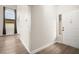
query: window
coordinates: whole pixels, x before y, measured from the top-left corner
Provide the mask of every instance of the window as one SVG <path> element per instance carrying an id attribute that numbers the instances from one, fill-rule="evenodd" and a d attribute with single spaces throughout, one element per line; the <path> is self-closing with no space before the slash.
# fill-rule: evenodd
<path id="1" fill-rule="evenodd" d="M 15 20 L 15 10 L 14 9 L 6 8 L 5 9 L 5 19 L 8 19 Z"/>
<path id="2" fill-rule="evenodd" d="M 5 7 L 3 9 L 4 12 L 3 13 L 4 18 L 3 16 L 4 19 L 3 24 L 3 34 L 12 34 L 17 33 L 16 24 L 16 9 L 13 9 Z"/>

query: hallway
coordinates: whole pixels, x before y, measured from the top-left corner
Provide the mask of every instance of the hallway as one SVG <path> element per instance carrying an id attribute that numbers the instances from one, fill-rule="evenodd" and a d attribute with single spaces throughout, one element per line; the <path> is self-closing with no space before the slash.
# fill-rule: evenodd
<path id="1" fill-rule="evenodd" d="M 18 35 L 14 35 L 8 36 L 9 35 L 1 37 L 0 38 L 0 54 L 27 54 L 28 53 L 26 49 L 22 44 L 19 38 L 18 39 Z"/>
<path id="2" fill-rule="evenodd" d="M 41 54 L 62 54 L 66 53 L 68 54 L 73 53 L 71 54 L 79 53 L 79 49 L 76 48 L 79 48 L 79 26 L 78 28 L 79 22 L 79 6 L 71 5 L 66 6 L 64 5 L 60 6 L 62 5 L 0 5 L 0 13 L 1 11 L 0 16 L 1 14 L 0 19 L 1 19 L 0 22 L 0 53 L 3 54 L 27 54 L 29 50 L 29 53 L 34 53 L 38 52 L 37 55 L 38 53 Z M 51 44 L 54 44 L 45 49 L 40 51 L 41 52 L 37 51 L 39 50 L 43 47 L 45 47 L 49 45 L 49 44 L 53 43 Z M 14 34 L 19 34 L 19 36 L 17 35 Z M 61 43 L 56 43 L 56 42 L 60 42 Z"/>

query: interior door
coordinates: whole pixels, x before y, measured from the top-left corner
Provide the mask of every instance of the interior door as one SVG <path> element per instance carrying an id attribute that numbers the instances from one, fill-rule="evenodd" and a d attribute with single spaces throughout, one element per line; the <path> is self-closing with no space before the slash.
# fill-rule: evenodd
<path id="1" fill-rule="evenodd" d="M 74 12 L 70 12 L 63 14 L 62 13 L 62 18 L 63 30 L 64 30 L 63 33 L 63 43 L 64 43 L 71 46 L 78 48 L 79 48 L 79 11 L 72 11 Z"/>

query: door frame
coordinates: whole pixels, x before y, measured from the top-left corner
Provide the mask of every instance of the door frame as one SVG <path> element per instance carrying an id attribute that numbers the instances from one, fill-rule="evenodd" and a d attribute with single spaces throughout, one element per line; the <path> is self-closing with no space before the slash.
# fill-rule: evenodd
<path id="1" fill-rule="evenodd" d="M 58 34 L 60 39 L 61 40 L 59 41 L 63 43 L 63 33 L 64 29 L 62 21 L 62 14 L 58 14 L 58 27 L 59 25 L 58 29 L 59 27 Z"/>

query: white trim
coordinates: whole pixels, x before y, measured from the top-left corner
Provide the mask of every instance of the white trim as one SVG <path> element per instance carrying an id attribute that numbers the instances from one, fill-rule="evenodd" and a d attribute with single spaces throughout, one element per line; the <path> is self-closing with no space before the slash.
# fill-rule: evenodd
<path id="1" fill-rule="evenodd" d="M 38 52 L 42 50 L 55 43 L 57 41 L 54 41 L 50 43 L 39 48 L 32 51 L 31 50 L 31 54 L 37 53 Z"/>
<path id="2" fill-rule="evenodd" d="M 26 46 L 22 40 L 20 39 L 21 42 L 28 52 L 31 53 L 30 49 Z"/>
<path id="3" fill-rule="evenodd" d="M 21 42 L 29 53 L 31 53 L 30 49 L 27 47 L 26 46 L 21 39 Z"/>
<path id="4" fill-rule="evenodd" d="M 25 47 L 29 53 L 31 53 L 30 49 L 26 47 Z"/>

